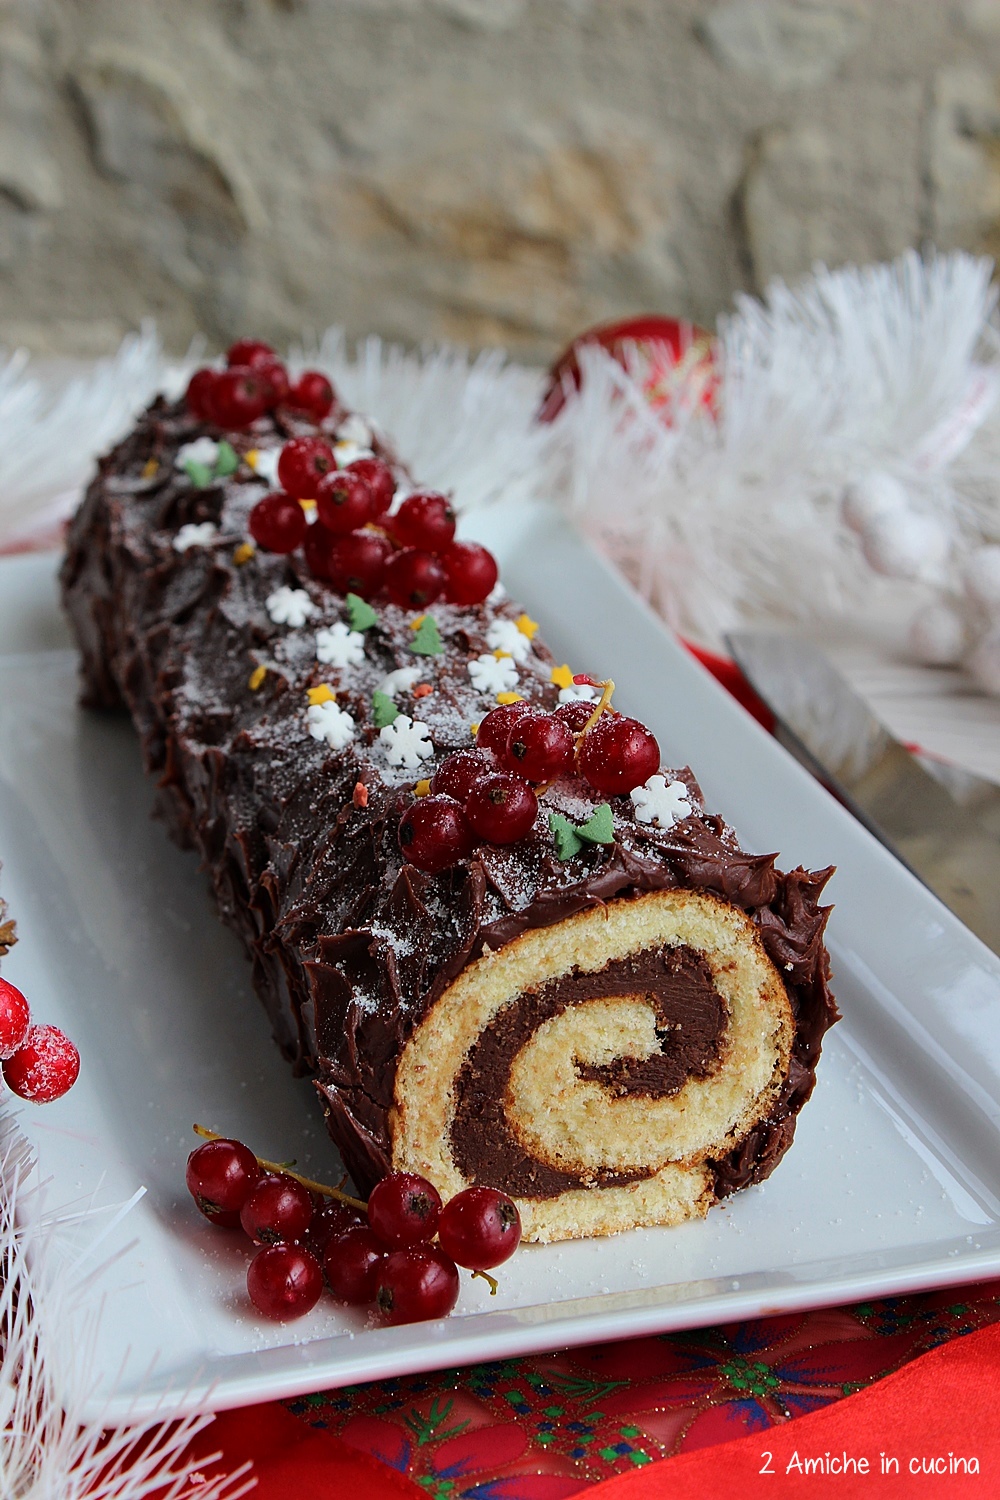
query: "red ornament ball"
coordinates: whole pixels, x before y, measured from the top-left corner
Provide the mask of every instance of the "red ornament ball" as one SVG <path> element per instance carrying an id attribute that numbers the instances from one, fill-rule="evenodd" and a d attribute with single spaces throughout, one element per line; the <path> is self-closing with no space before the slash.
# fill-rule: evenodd
<path id="1" fill-rule="evenodd" d="M 262 549 L 273 553 L 286 554 L 291 552 L 303 542 L 307 526 L 306 518 L 300 502 L 281 491 L 263 497 L 251 510 L 249 520 L 250 534 Z"/>
<path id="2" fill-rule="evenodd" d="M 290 440 L 281 450 L 277 468 L 278 479 L 287 493 L 298 499 L 315 497 L 318 484 L 322 478 L 336 467 L 333 451 L 329 443 L 321 437 L 306 436 Z"/>
<path id="3" fill-rule="evenodd" d="M 31 1021 L 29 1004 L 21 991 L 7 981 L 0 978 L 0 1060 L 9 1059 L 24 1043 Z"/>
<path id="4" fill-rule="evenodd" d="M 371 492 L 363 477 L 347 470 L 336 470 L 325 475 L 319 482 L 315 491 L 318 520 L 330 532 L 337 535 L 353 532 L 365 525 L 373 516 Z"/>
<path id="5" fill-rule="evenodd" d="M 388 1255 L 379 1267 L 375 1302 L 385 1321 L 394 1325 L 447 1316 L 456 1305 L 460 1287 L 457 1266 L 438 1246 L 421 1246 L 397 1250 Z"/>
<path id="6" fill-rule="evenodd" d="M 470 607 L 485 601 L 497 583 L 498 567 L 495 559 L 487 549 L 478 544 L 469 542 L 456 542 L 442 554 L 441 560 L 445 573 L 445 586 L 444 591 L 447 602 L 461 606 Z"/>
<path id="7" fill-rule="evenodd" d="M 660 749 L 654 735 L 637 720 L 623 716 L 604 714 L 581 741 L 577 763 L 578 769 L 594 789 L 605 795 L 624 794 L 639 786 L 660 769 Z"/>
<path id="8" fill-rule="evenodd" d="M 253 1258 L 247 1272 L 247 1290 L 254 1307 L 265 1316 L 278 1321 L 286 1321 L 302 1316 L 315 1306 L 323 1290 L 323 1275 L 318 1261 L 312 1253 L 297 1244 L 282 1243 L 266 1246 Z"/>
<path id="9" fill-rule="evenodd" d="M 30 1025 L 20 1048 L 2 1063 L 3 1077 L 10 1089 L 24 1099 L 38 1103 L 47 1103 L 62 1097 L 76 1081 L 80 1067 L 79 1052 L 71 1040 L 58 1028 L 52 1025 Z"/>

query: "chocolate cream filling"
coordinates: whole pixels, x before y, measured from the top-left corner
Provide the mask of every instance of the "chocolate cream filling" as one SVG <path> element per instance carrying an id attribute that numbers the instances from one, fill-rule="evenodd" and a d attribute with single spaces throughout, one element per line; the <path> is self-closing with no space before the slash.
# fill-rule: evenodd
<path id="1" fill-rule="evenodd" d="M 596 1177 L 564 1171 L 531 1157 L 512 1131 L 505 1110 L 505 1098 L 513 1060 L 544 1022 L 575 1004 L 601 998 L 638 997 L 646 1000 L 656 1013 L 659 1051 L 645 1058 L 623 1056 L 606 1065 L 575 1064 L 579 1078 L 601 1085 L 612 1098 L 633 1095 L 660 1098 L 676 1094 L 690 1078 L 706 1078 L 718 1068 L 728 1020 L 725 1004 L 715 988 L 710 966 L 702 955 L 687 946 L 652 949 L 614 961 L 596 973 L 575 972 L 514 997 L 476 1042 L 459 1072 L 455 1085 L 456 1107 L 451 1136 L 454 1161 L 468 1182 L 489 1184 L 515 1196 L 544 1198 L 594 1183 Z M 622 1185 L 652 1174 L 660 1164 L 646 1172 L 596 1174 L 599 1185 Z"/>

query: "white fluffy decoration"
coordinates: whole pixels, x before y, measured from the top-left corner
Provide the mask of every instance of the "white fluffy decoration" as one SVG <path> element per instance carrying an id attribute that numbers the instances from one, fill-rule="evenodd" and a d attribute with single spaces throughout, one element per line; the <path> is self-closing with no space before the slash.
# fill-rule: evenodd
<path id="1" fill-rule="evenodd" d="M 870 522 L 861 533 L 862 555 L 874 571 L 887 577 L 936 583 L 945 582 L 945 568 L 953 543 L 953 538 L 949 529 L 931 516 L 907 510 L 900 513 L 887 513 Z"/>
<path id="2" fill-rule="evenodd" d="M 1000 626 L 988 631 L 980 640 L 968 657 L 966 665 L 973 679 L 984 692 L 1000 696 Z"/>
<path id="3" fill-rule="evenodd" d="M 890 516 L 903 514 L 909 507 L 909 495 L 902 483 L 891 474 L 881 471 L 874 471 L 846 485 L 842 500 L 841 512 L 844 522 L 850 529 L 863 536 L 870 527 Z"/>
<path id="4" fill-rule="evenodd" d="M 1000 614 L 1000 544 L 988 544 L 973 550 L 964 571 L 964 582 L 966 593 L 973 602 L 992 613 Z"/>
<path id="5" fill-rule="evenodd" d="M 911 621 L 909 632 L 909 642 L 912 653 L 920 663 L 930 666 L 955 666 L 963 657 L 966 641 L 966 628 L 961 614 L 949 604 L 934 602 L 919 609 Z"/>

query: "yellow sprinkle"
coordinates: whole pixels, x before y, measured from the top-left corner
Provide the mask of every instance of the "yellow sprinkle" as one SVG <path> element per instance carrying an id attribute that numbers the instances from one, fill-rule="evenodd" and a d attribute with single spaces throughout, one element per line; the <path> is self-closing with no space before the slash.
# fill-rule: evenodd
<path id="1" fill-rule="evenodd" d="M 470 732 L 473 738 L 477 736 L 480 725 L 479 722 L 474 722 L 470 724 Z"/>
<path id="2" fill-rule="evenodd" d="M 496 659 L 511 658 L 511 653 L 500 648 L 496 648 L 492 653 Z"/>
<path id="3" fill-rule="evenodd" d="M 250 449 L 244 456 L 246 462 L 251 468 L 256 469 L 259 456 L 259 450 L 255 449 Z"/>
<path id="4" fill-rule="evenodd" d="M 426 614 L 420 614 L 409 623 L 409 628 L 413 631 L 418 630 L 426 618 Z"/>
<path id="5" fill-rule="evenodd" d="M 517 702 L 524 701 L 523 695 L 515 692 L 503 692 L 496 695 L 498 704 L 507 705 Z"/>
<path id="6" fill-rule="evenodd" d="M 316 510 L 316 503 L 315 499 L 309 498 L 302 498 L 299 502 L 304 512 L 309 513 Z"/>
<path id="7" fill-rule="evenodd" d="M 252 543 L 245 541 L 236 548 L 233 557 L 233 561 L 237 566 L 241 566 L 248 562 L 255 554 L 255 549 Z"/>
<path id="8" fill-rule="evenodd" d="M 150 457 L 146 462 L 142 471 L 142 479 L 151 479 L 156 475 L 160 467 L 159 462 L 155 457 Z"/>
<path id="9" fill-rule="evenodd" d="M 336 693 L 326 684 L 322 684 L 307 690 L 310 706 L 314 706 L 319 705 L 325 702 L 336 700 Z"/>
<path id="10" fill-rule="evenodd" d="M 515 622 L 520 632 L 526 636 L 529 640 L 533 638 L 539 627 L 538 623 L 530 618 L 526 613 L 522 613 Z"/>
<path id="11" fill-rule="evenodd" d="M 249 683 L 249 688 L 253 691 L 258 690 L 264 681 L 267 673 L 267 668 L 263 665 L 258 665 L 250 676 Z"/>
<path id="12" fill-rule="evenodd" d="M 552 668 L 550 675 L 550 680 L 559 687 L 563 689 L 568 688 L 573 685 L 573 673 L 567 664 Z"/>
<path id="13" fill-rule="evenodd" d="M 414 793 L 417 798 L 425 797 L 429 794 L 431 785 L 430 780 L 425 778 L 418 781 L 415 786 Z"/>

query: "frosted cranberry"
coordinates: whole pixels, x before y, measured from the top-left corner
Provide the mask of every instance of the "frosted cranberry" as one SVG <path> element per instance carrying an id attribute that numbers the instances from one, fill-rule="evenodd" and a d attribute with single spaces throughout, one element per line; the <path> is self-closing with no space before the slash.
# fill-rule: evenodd
<path id="1" fill-rule="evenodd" d="M 385 585 L 392 602 L 404 608 L 424 609 L 434 603 L 441 593 L 444 582 L 444 573 L 439 560 L 430 552 L 408 547 L 396 553 L 390 560 L 386 568 Z"/>
<path id="2" fill-rule="evenodd" d="M 196 420 L 204 422 L 215 422 L 213 396 L 218 372 L 210 368 L 204 367 L 195 371 L 188 384 L 185 399 L 188 410 Z"/>
<path id="3" fill-rule="evenodd" d="M 373 1301 L 376 1295 L 378 1274 L 386 1257 L 385 1247 L 367 1225 L 356 1225 L 330 1240 L 324 1253 L 323 1267 L 333 1295 L 343 1301 L 353 1305 L 362 1305 Z"/>
<path id="4" fill-rule="evenodd" d="M 347 1204 L 321 1196 L 314 1204 L 313 1215 L 305 1235 L 305 1245 L 321 1258 L 331 1240 L 362 1221 L 360 1212 Z"/>
<path id="5" fill-rule="evenodd" d="M 247 1235 L 257 1244 L 273 1244 L 299 1240 L 305 1233 L 313 1217 L 313 1201 L 309 1190 L 284 1172 L 263 1175 L 253 1187 L 241 1209 L 240 1222 Z"/>
<path id="6" fill-rule="evenodd" d="M 436 873 L 451 867 L 470 854 L 475 844 L 468 820 L 460 803 L 448 796 L 429 795 L 414 802 L 401 817 L 398 836 L 400 848 L 406 861 L 429 873 Z"/>
<path id="7" fill-rule="evenodd" d="M 280 492 L 267 495 L 252 508 L 249 518 L 249 529 L 251 535 L 261 548 L 267 551 L 280 554 L 290 553 L 303 541 L 307 525 L 305 515 L 299 502 L 286 494 Z"/>
<path id="8" fill-rule="evenodd" d="M 567 725 L 553 714 L 533 710 L 518 717 L 509 736 L 503 761 L 512 769 L 534 782 L 546 782 L 554 779 L 570 768 L 574 751 L 573 733 Z"/>
<path id="9" fill-rule="evenodd" d="M 323 420 L 332 409 L 336 398 L 333 386 L 327 377 L 321 372 L 314 370 L 306 370 L 302 374 L 289 391 L 288 404 L 312 417 L 317 423 Z"/>
<path id="10" fill-rule="evenodd" d="M 332 449 L 325 438 L 306 436 L 293 439 L 284 445 L 278 460 L 277 473 L 283 488 L 296 499 L 313 498 L 320 480 L 336 467 Z"/>
<path id="11" fill-rule="evenodd" d="M 477 782 L 466 800 L 465 812 L 474 833 L 483 839 L 493 843 L 505 845 L 518 842 L 530 832 L 536 820 L 538 804 L 534 790 L 526 780 L 512 772 L 498 772 Z"/>
<path id="12" fill-rule="evenodd" d="M 4 1080 L 13 1092 L 31 1102 L 46 1103 L 62 1097 L 74 1084 L 79 1073 L 80 1057 L 76 1046 L 58 1027 L 47 1025 L 29 1025 L 21 1046 L 1 1064 Z"/>
<path id="13" fill-rule="evenodd" d="M 441 561 L 445 571 L 445 596 L 448 602 L 468 607 L 481 603 L 489 596 L 496 584 L 498 576 L 498 567 L 495 559 L 485 547 L 469 542 L 456 542 L 441 555 Z"/>
<path id="14" fill-rule="evenodd" d="M 358 474 L 364 479 L 372 495 L 372 515 L 374 519 L 385 514 L 389 509 L 395 494 L 396 482 L 391 469 L 383 460 L 376 458 L 362 458 L 355 460 L 347 466 L 347 472 Z"/>
<path id="15" fill-rule="evenodd" d="M 302 1316 L 316 1306 L 323 1289 L 323 1277 L 319 1263 L 314 1255 L 297 1244 L 282 1243 L 268 1246 L 258 1252 L 247 1269 L 247 1288 L 250 1299 L 256 1309 L 269 1318 L 284 1321 Z"/>
<path id="16" fill-rule="evenodd" d="M 21 1046 L 25 1040 L 30 1023 L 30 1009 L 27 1001 L 22 992 L 5 980 L 0 979 L 0 1060 L 9 1059 Z"/>
<path id="17" fill-rule="evenodd" d="M 335 539 L 329 550 L 327 578 L 335 589 L 343 593 L 352 592 L 367 600 L 380 591 L 384 581 L 387 563 L 392 554 L 391 545 L 386 538 L 374 532 L 358 531 Z M 323 529 L 318 526 L 309 528 L 310 532 Z"/>
<path id="18" fill-rule="evenodd" d="M 586 735 L 581 743 L 577 764 L 579 770 L 593 788 L 606 795 L 624 794 L 641 785 L 660 768 L 660 751 L 656 739 L 646 727 L 634 719 L 623 716 L 603 715 Z"/>
<path id="19" fill-rule="evenodd" d="M 515 1204 L 506 1194 L 487 1186 L 477 1186 L 458 1192 L 441 1211 L 438 1227 L 439 1240 L 445 1253 L 459 1265 L 475 1270 L 488 1270 L 507 1260 L 520 1244 L 522 1228 L 519 1213 Z"/>
<path id="20" fill-rule="evenodd" d="M 232 1139 L 220 1139 L 205 1143 L 189 1154 L 186 1170 L 186 1183 L 200 1211 L 214 1223 L 222 1227 L 237 1227 L 240 1222 L 240 1212 L 252 1189 L 262 1174 L 255 1155 L 242 1143 Z"/>
<path id="21" fill-rule="evenodd" d="M 479 724 L 476 736 L 476 749 L 490 751 L 499 758 L 504 755 L 508 739 L 518 718 L 531 711 L 530 705 L 523 700 L 491 710 Z"/>
<path id="22" fill-rule="evenodd" d="M 362 477 L 347 470 L 338 470 L 325 475 L 320 481 L 315 490 L 318 519 L 329 532 L 339 535 L 355 531 L 372 519 L 372 499 L 370 490 Z"/>
<path id="23" fill-rule="evenodd" d="M 230 368 L 217 373 L 212 391 L 211 406 L 214 422 L 220 427 L 231 430 L 241 430 L 247 428 L 266 411 L 267 399 L 264 386 L 254 370 L 247 368 Z"/>
<path id="24" fill-rule="evenodd" d="M 432 1184 L 416 1173 L 394 1172 L 382 1179 L 373 1189 L 368 1199 L 367 1210 L 369 1226 L 379 1239 L 390 1248 L 404 1248 L 431 1240 L 435 1234 L 442 1205 L 440 1195 Z"/>
<path id="25" fill-rule="evenodd" d="M 438 1247 L 422 1246 L 394 1251 L 386 1257 L 379 1269 L 377 1279 L 376 1304 L 385 1321 L 391 1324 L 400 1324 L 447 1316 L 456 1304 L 460 1288 L 458 1271 L 453 1261 Z"/>
<path id="26" fill-rule="evenodd" d="M 266 364 L 276 359 L 276 352 L 272 347 L 263 341 L 252 339 L 240 339 L 227 350 L 226 360 L 228 367 L 244 367 L 253 368 L 260 364 Z"/>
<path id="27" fill-rule="evenodd" d="M 494 758 L 475 749 L 451 753 L 440 763 L 431 779 L 431 793 L 444 794 L 463 803 L 476 782 L 496 769 Z"/>
<path id="28" fill-rule="evenodd" d="M 564 722 L 574 735 L 581 733 L 589 721 L 593 714 L 596 704 L 577 699 L 558 706 L 554 711 L 555 717 Z"/>
<path id="29" fill-rule="evenodd" d="M 418 492 L 406 497 L 390 521 L 393 534 L 402 546 L 419 548 L 435 553 L 444 552 L 453 542 L 456 523 L 455 514 L 446 496 L 435 492 Z"/>
<path id="30" fill-rule="evenodd" d="M 268 409 L 275 407 L 286 399 L 289 391 L 289 379 L 286 368 L 280 360 L 272 359 L 254 365 L 254 373 L 262 384 Z"/>

